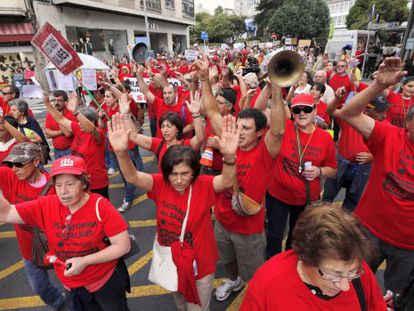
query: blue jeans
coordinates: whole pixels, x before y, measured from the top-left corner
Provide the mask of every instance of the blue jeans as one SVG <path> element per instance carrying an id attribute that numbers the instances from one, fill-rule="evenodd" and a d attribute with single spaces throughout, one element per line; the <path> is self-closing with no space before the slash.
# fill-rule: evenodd
<path id="1" fill-rule="evenodd" d="M 33 262 L 25 259 L 23 259 L 24 264 L 24 268 L 29 281 L 29 283 L 32 289 L 44 302 L 55 310 L 59 309 L 63 305 L 65 300 L 62 294 L 51 282 L 49 278 L 47 270 L 41 269 L 36 266 Z"/>
<path id="2" fill-rule="evenodd" d="M 267 242 L 266 247 L 266 255 L 268 259 L 282 251 L 282 244 L 287 221 L 289 216 L 289 230 L 285 248 L 287 250 L 291 249 L 292 235 L 295 225 L 299 216 L 305 209 L 305 205 L 296 206 L 287 204 L 270 195 L 269 193 L 266 193 L 266 211 L 268 223 L 267 222 L 266 239 Z"/>
<path id="3" fill-rule="evenodd" d="M 114 160 L 112 156 L 111 158 L 111 153 L 114 153 L 109 150 L 109 141 L 107 137 L 106 136 L 105 143 L 105 162 L 107 169 L 109 169 L 111 168 L 115 170 L 117 168 L 117 164 L 113 162 L 115 161 Z"/>
<path id="4" fill-rule="evenodd" d="M 54 156 L 56 161 L 57 159 L 62 157 L 71 155 L 72 151 L 71 153 L 71 148 L 64 149 L 60 149 L 54 148 Z"/>
<path id="5" fill-rule="evenodd" d="M 130 157 L 135 167 L 136 168 L 140 171 L 144 171 L 144 166 L 142 158 L 139 152 L 138 146 L 135 147 L 135 148 L 128 150 L 129 157 Z M 121 170 L 120 169 L 121 176 L 125 185 L 125 201 L 129 203 L 133 202 L 134 196 L 135 185 L 132 184 L 127 182 L 124 177 Z M 119 166 L 117 158 L 114 152 L 112 151 L 111 150 L 110 155 L 115 165 L 115 168 L 118 168 Z"/>

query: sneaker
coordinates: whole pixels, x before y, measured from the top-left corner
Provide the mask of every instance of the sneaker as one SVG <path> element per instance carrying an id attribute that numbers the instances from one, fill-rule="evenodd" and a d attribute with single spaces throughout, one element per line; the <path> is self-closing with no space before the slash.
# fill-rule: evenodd
<path id="1" fill-rule="evenodd" d="M 126 211 L 131 207 L 132 203 L 133 202 L 126 202 L 124 198 L 124 200 L 122 204 L 119 208 L 117 208 L 118 211 L 122 213 Z"/>
<path id="2" fill-rule="evenodd" d="M 232 292 L 236 292 L 242 289 L 244 285 L 243 282 L 239 276 L 236 281 L 231 281 L 230 279 L 226 279 L 216 290 L 215 295 L 216 300 L 220 301 L 224 301 L 225 300 L 229 297 Z"/>
<path id="3" fill-rule="evenodd" d="M 108 175 L 111 175 L 115 173 L 115 169 L 111 168 L 109 168 L 108 171 Z"/>

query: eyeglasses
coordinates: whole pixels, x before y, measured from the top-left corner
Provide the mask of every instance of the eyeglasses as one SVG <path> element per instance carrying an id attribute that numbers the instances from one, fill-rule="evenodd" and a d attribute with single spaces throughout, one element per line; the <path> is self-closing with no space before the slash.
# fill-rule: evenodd
<path id="1" fill-rule="evenodd" d="M 305 106 L 301 107 L 292 107 L 292 112 L 295 114 L 300 114 L 303 110 L 303 112 L 309 114 L 307 113 L 311 113 L 314 109 L 314 106 Z"/>
<path id="2" fill-rule="evenodd" d="M 32 161 L 27 161 L 29 162 L 10 162 L 4 163 L 10 168 L 14 168 L 12 167 L 21 168 L 25 166 Z"/>
<path id="3" fill-rule="evenodd" d="M 347 66 L 343 65 L 337 65 L 338 68 L 345 68 Z"/>
<path id="4" fill-rule="evenodd" d="M 365 271 L 361 268 L 359 268 L 356 272 L 348 274 L 349 275 L 337 275 L 324 272 L 319 268 L 318 271 L 322 279 L 333 282 L 338 282 L 345 278 L 351 281 L 360 277 L 364 272 Z"/>
<path id="5" fill-rule="evenodd" d="M 2 91 L 3 96 L 4 95 L 6 95 L 15 94 L 12 92 L 8 92 Z"/>
<path id="6" fill-rule="evenodd" d="M 72 226 L 71 227 L 71 223 L 72 215 L 71 214 L 66 217 L 65 222 L 62 233 L 62 237 L 64 240 L 68 240 L 69 238 L 70 231 Z"/>

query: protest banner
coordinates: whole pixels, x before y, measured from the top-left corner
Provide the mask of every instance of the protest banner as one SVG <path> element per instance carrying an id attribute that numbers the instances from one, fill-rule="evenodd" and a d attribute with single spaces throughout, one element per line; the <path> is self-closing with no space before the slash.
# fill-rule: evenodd
<path id="1" fill-rule="evenodd" d="M 137 79 L 136 78 L 126 77 L 124 78 L 124 82 L 128 83 L 130 85 L 131 89 L 131 93 L 130 93 L 133 98 L 135 102 L 140 103 L 144 103 L 146 102 L 144 94 L 141 91 L 138 85 Z M 146 83 L 150 83 L 148 82 L 146 81 Z"/>
<path id="2" fill-rule="evenodd" d="M 31 43 L 43 53 L 56 67 L 62 74 L 67 75 L 71 73 L 78 68 L 83 64 L 77 53 L 61 34 L 52 26 L 47 22 L 44 25 L 37 33 L 34 37 Z"/>
<path id="3" fill-rule="evenodd" d="M 193 61 L 197 60 L 198 54 L 198 52 L 194 50 L 185 50 L 185 52 L 184 56 L 187 61 Z"/>

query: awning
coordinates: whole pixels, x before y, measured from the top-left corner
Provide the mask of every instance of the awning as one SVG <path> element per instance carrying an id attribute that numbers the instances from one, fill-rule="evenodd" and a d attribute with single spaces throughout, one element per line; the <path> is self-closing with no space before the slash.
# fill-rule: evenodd
<path id="1" fill-rule="evenodd" d="M 31 24 L 29 23 L 0 23 L 0 42 L 14 42 L 31 41 L 33 37 L 33 29 Z"/>

